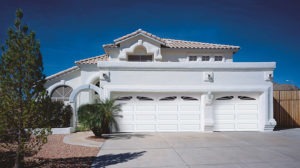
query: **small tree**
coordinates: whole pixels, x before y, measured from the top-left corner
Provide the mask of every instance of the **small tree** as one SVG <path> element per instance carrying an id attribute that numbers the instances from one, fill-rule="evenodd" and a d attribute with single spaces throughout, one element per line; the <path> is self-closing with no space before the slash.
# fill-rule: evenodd
<path id="1" fill-rule="evenodd" d="M 88 104 L 83 105 L 79 107 L 78 111 L 78 115 L 79 123 L 92 130 L 92 131 L 95 135 L 96 136 L 101 137 L 102 135 L 103 134 L 112 132 L 111 131 L 113 127 L 117 130 L 119 129 L 117 121 L 115 119 L 118 115 L 118 114 L 121 110 L 121 106 L 120 104 L 116 104 L 114 99 L 107 99 L 103 101 L 100 101 L 100 103 Z"/>
<path id="2" fill-rule="evenodd" d="M 40 148 L 40 145 L 46 142 L 50 127 L 46 117 L 45 118 L 46 112 L 41 110 L 46 96 L 46 91 L 44 87 L 45 79 L 43 72 L 42 56 L 40 50 L 40 44 L 35 38 L 35 33 L 28 30 L 28 26 L 22 24 L 21 21 L 23 14 L 22 10 L 18 9 L 16 12 L 16 17 L 14 27 L 8 29 L 8 38 L 5 44 L 2 48 L 2 52 L 0 60 L 0 100 L 1 104 L 0 113 L 0 126 L 1 140 L 6 142 L 15 143 L 17 144 L 15 163 L 15 167 L 23 167 L 24 163 L 24 156 L 27 151 L 31 151 L 37 147 Z"/>

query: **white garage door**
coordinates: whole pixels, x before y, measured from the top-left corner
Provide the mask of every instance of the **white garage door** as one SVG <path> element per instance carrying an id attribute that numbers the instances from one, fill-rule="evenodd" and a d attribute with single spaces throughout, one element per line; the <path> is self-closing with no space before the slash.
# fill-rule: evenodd
<path id="1" fill-rule="evenodd" d="M 258 95 L 252 94 L 251 95 L 247 94 L 236 94 L 238 95 L 226 94 L 228 95 L 216 96 L 213 107 L 214 111 L 214 122 L 215 120 L 214 129 L 216 131 L 257 131 L 259 122 L 259 110 Z"/>
<path id="2" fill-rule="evenodd" d="M 200 95 L 182 94 L 162 94 L 146 93 L 132 94 L 121 93 L 113 95 L 113 97 L 117 98 L 117 102 L 122 104 L 122 111 L 121 115 L 122 117 L 118 117 L 117 120 L 120 128 L 120 132 L 165 132 L 188 131 L 201 131 L 201 127 L 200 100 Z"/>

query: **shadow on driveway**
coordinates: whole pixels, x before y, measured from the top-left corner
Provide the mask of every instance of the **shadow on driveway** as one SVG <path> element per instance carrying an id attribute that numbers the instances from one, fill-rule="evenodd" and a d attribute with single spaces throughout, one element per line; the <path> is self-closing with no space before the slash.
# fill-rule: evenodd
<path id="1" fill-rule="evenodd" d="M 130 139 L 134 137 L 139 138 L 143 138 L 148 137 L 153 135 L 148 134 L 144 134 L 130 133 L 118 133 L 116 134 L 104 134 L 103 137 L 107 139 L 117 139 L 115 140 L 122 139 Z"/>
<path id="2" fill-rule="evenodd" d="M 95 159 L 93 165 L 92 163 L 92 168 L 101 168 L 106 166 L 113 165 L 120 163 L 126 162 L 137 158 L 143 155 L 146 151 L 140 151 L 142 152 L 137 152 L 129 153 L 131 152 L 116 154 L 110 154 L 99 156 Z"/>

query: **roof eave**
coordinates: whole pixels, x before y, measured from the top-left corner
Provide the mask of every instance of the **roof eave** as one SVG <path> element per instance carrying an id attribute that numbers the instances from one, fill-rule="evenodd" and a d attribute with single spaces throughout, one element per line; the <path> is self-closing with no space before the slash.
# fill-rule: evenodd
<path id="1" fill-rule="evenodd" d="M 162 41 L 152 37 L 148 35 L 141 32 L 139 33 L 138 33 L 129 37 L 122 39 L 119 40 L 119 39 L 114 40 L 115 45 L 116 44 L 119 44 L 123 42 L 138 36 L 141 35 L 154 41 L 162 45 L 166 45 L 166 43 Z"/>

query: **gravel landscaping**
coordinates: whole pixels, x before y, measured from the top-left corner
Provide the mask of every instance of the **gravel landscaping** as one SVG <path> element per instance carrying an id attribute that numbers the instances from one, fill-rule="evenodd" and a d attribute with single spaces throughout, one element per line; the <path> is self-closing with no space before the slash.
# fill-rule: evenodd
<path id="1" fill-rule="evenodd" d="M 65 135 L 48 135 L 48 141 L 37 154 L 31 157 L 26 157 L 25 162 L 26 160 L 26 167 L 41 167 L 45 168 L 56 167 L 60 168 L 73 167 L 90 167 L 98 152 L 99 152 L 99 148 L 91 147 L 87 147 L 67 144 L 63 143 L 63 139 Z M 13 167 L 13 153 L 9 153 L 2 149 L 0 149 L 0 165 L 6 167 Z M 92 137 L 89 137 L 90 140 L 101 141 L 103 140 Z"/>

